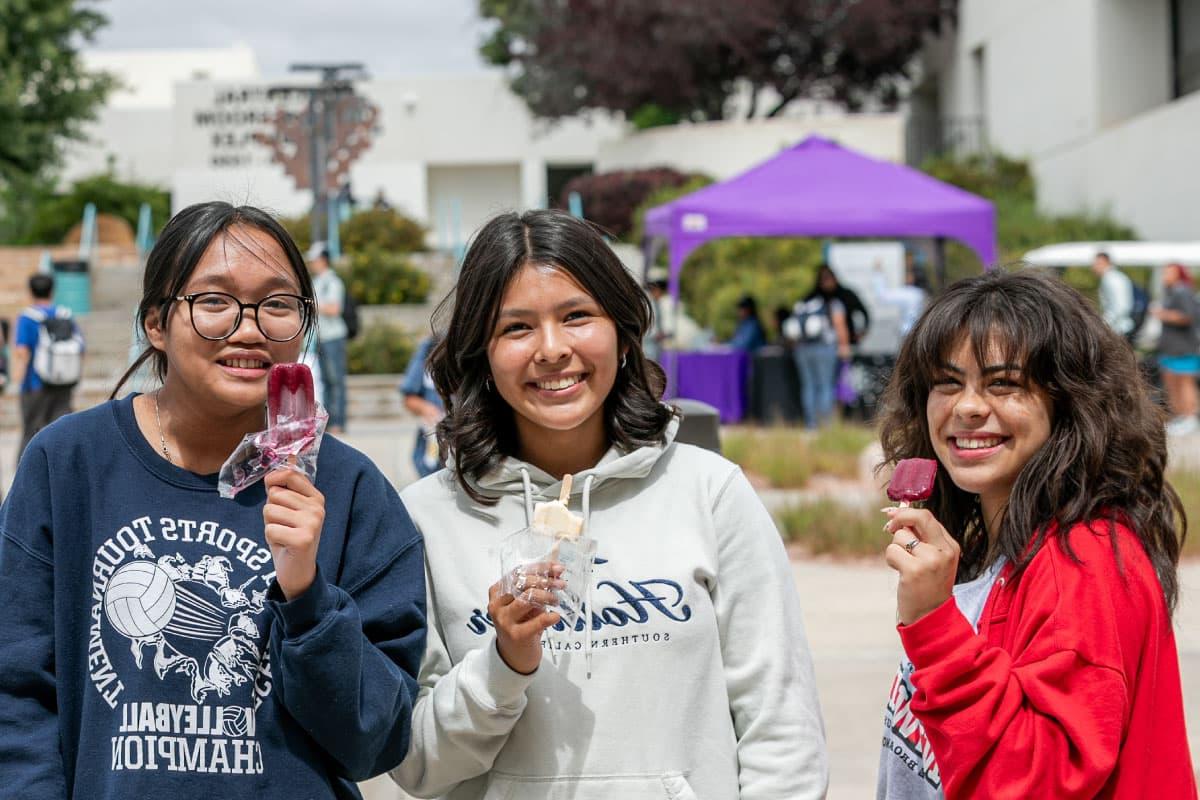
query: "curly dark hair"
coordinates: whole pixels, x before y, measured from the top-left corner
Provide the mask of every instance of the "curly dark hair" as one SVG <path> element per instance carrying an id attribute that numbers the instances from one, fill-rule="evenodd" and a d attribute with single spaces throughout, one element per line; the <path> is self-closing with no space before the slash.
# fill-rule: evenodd
<path id="1" fill-rule="evenodd" d="M 962 547 L 959 579 L 973 578 L 999 555 L 1008 558 L 1019 576 L 1052 530 L 1072 558 L 1067 532 L 1078 523 L 1107 520 L 1114 550 L 1117 546 L 1114 521 L 1126 522 L 1140 540 L 1156 571 L 1170 612 L 1174 611 L 1178 594 L 1177 565 L 1188 522 L 1178 496 L 1164 476 L 1167 454 L 1163 412 L 1153 401 L 1132 349 L 1079 293 L 1048 273 L 1022 268 L 998 271 L 957 282 L 930 304 L 905 340 L 883 400 L 879 429 L 886 466 L 911 457 L 935 459 L 925 406 L 939 368 L 966 337 L 979 364 L 983 364 L 990 346 L 1002 349 L 1005 363 L 1022 364 L 1026 379 L 1046 393 L 1052 405 L 1050 437 L 1022 468 L 1009 497 L 998 533 L 989 543 L 977 497 L 957 487 L 943 469 L 938 472 L 936 489 L 928 507 Z"/>
<path id="2" fill-rule="evenodd" d="M 479 504 L 491 505 L 497 501 L 480 493 L 469 483 L 489 473 L 504 457 L 517 455 L 519 445 L 513 411 L 498 393 L 486 388 L 491 372 L 487 352 L 494 331 L 504 293 L 516 274 L 527 265 L 550 266 L 565 271 L 597 302 L 616 325 L 618 350 L 626 356 L 603 408 L 607 440 L 625 449 L 665 442 L 664 432 L 674 412 L 660 402 L 666 383 L 662 369 L 644 355 L 641 342 L 652 322 L 652 304 L 595 227 L 566 213 L 552 210 L 535 210 L 523 214 L 505 213 L 494 217 L 479 230 L 465 256 L 456 286 L 434 314 L 437 343 L 429 356 L 428 369 L 447 411 L 438 428 L 439 445 L 452 457 L 454 474 L 464 491 Z"/>

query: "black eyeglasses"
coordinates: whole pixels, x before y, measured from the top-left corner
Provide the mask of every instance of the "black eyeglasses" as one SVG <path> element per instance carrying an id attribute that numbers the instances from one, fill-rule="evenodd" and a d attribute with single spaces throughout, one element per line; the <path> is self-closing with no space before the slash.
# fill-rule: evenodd
<path id="1" fill-rule="evenodd" d="M 262 335 L 271 341 L 282 342 L 291 341 L 302 333 L 312 313 L 313 299 L 291 294 L 272 294 L 255 303 L 243 303 L 234 296 L 220 292 L 202 292 L 174 297 L 174 301 L 187 301 L 189 308 L 189 315 L 195 332 L 204 339 L 214 341 L 226 340 L 240 327 L 245 309 L 253 309 L 255 322 Z"/>

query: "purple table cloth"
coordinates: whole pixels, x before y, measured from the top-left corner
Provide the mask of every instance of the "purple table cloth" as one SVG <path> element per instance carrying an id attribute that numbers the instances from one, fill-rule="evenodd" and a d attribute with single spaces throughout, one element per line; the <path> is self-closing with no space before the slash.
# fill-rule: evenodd
<path id="1" fill-rule="evenodd" d="M 746 392 L 750 363 L 749 354 L 739 349 L 687 352 L 666 352 L 662 354 L 662 365 L 668 376 L 668 385 L 666 397 L 699 400 L 713 406 L 718 410 L 721 422 L 727 424 L 739 422 L 744 418 L 746 409 Z"/>

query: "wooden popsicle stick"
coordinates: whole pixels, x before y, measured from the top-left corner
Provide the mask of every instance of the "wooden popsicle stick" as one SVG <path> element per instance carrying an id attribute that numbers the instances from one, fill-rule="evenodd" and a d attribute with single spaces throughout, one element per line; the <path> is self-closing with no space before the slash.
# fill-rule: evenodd
<path id="1" fill-rule="evenodd" d="M 565 506 L 569 505 L 569 498 L 573 480 L 573 475 L 568 473 L 563 476 L 562 483 L 562 487 L 560 491 L 559 501 Z"/>

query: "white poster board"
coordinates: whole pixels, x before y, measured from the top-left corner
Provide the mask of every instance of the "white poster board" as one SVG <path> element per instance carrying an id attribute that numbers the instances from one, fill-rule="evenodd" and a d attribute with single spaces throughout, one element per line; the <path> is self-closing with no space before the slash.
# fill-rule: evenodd
<path id="1" fill-rule="evenodd" d="M 840 284 L 854 290 L 872 316 L 866 335 L 858 342 L 857 351 L 866 354 L 893 354 L 897 351 L 901 337 L 901 313 L 895 306 L 875 301 L 880 290 L 895 289 L 905 284 L 905 247 L 899 242 L 830 243 L 827 253 L 827 261 L 837 276 Z"/>

